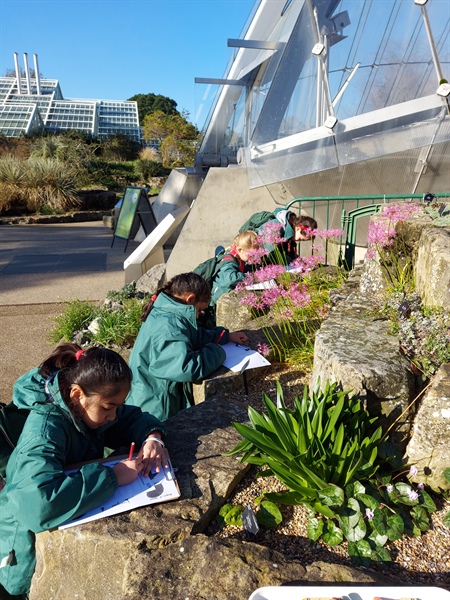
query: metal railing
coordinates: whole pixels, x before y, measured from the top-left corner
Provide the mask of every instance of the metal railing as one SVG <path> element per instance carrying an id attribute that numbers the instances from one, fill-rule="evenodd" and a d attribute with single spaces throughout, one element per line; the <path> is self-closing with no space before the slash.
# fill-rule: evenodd
<path id="1" fill-rule="evenodd" d="M 399 201 L 421 202 L 428 205 L 434 200 L 440 198 L 450 198 L 450 191 L 430 194 L 412 194 L 376 195 L 301 197 L 293 199 L 286 204 L 286 209 L 296 206 L 296 214 L 307 214 L 317 220 L 320 229 L 340 228 L 345 232 L 334 246 L 339 245 L 338 256 L 333 260 L 349 269 L 353 268 L 355 261 L 355 251 L 358 246 L 363 248 L 367 247 L 367 243 L 360 238 L 357 245 L 358 233 L 358 222 L 360 218 L 376 213 L 383 205 Z M 325 264 L 329 264 L 329 249 L 330 243 L 326 240 L 325 249 Z"/>

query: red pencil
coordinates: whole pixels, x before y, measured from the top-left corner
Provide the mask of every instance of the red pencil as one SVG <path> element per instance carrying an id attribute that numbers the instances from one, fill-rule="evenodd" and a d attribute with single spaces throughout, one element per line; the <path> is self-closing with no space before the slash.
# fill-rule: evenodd
<path id="1" fill-rule="evenodd" d="M 129 450 L 128 460 L 132 460 L 135 444 L 135 442 L 132 442 L 130 446 L 130 452 Z"/>
<path id="2" fill-rule="evenodd" d="M 223 329 L 219 335 L 218 340 L 217 338 L 216 344 L 219 344 L 220 342 L 220 341 L 225 333 L 225 329 Z"/>

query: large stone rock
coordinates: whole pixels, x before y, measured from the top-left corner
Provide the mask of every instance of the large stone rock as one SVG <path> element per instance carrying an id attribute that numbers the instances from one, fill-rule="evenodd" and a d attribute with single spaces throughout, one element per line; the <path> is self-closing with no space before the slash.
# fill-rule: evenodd
<path id="1" fill-rule="evenodd" d="M 157 290 L 160 286 L 163 280 L 164 275 L 165 271 L 165 264 L 162 263 L 154 266 L 149 269 L 145 274 L 140 277 L 136 283 L 136 291 L 151 294 L 155 294 Z"/>
<path id="2" fill-rule="evenodd" d="M 406 455 L 409 463 L 415 465 L 420 472 L 412 479 L 417 482 L 425 483 L 438 493 L 450 490 L 450 483 L 443 477 L 443 471 L 450 467 L 450 448 L 449 444 L 450 434 L 450 362 L 440 368 L 434 377 L 431 386 L 423 398 L 415 419 L 412 435 L 406 450 Z"/>
<path id="3" fill-rule="evenodd" d="M 424 231 L 420 237 L 417 260 L 415 264 L 415 272 L 416 288 L 425 306 L 441 307 L 450 311 L 450 228 L 432 228 Z"/>
<path id="4" fill-rule="evenodd" d="M 397 337 L 390 334 L 389 322 L 369 316 L 370 309 L 375 307 L 366 297 L 353 292 L 333 310 L 316 335 L 314 354 L 314 364 L 310 382 L 311 387 L 316 387 L 319 380 L 322 389 L 327 381 L 340 383 L 345 390 L 350 389 L 366 400 L 369 413 L 381 417 L 380 424 L 390 425 L 407 409 L 411 401 L 414 388 L 414 378 L 405 359 L 399 352 L 399 343 Z M 409 432 L 413 411 L 407 411 L 402 417 L 398 430 L 404 432 Z"/>
<path id="5" fill-rule="evenodd" d="M 167 422 L 167 442 L 182 497 L 175 502 L 153 505 L 105 519 L 59 531 L 45 532 L 37 536 L 37 566 L 29 599 L 71 600 L 75 597 L 90 600 L 118 600 L 126 587 L 127 571 L 132 554 L 139 550 L 160 548 L 204 531 L 248 469 L 248 465 L 241 464 L 233 457 L 226 457 L 222 454 L 236 445 L 241 438 L 231 423 L 247 421 L 247 411 L 245 406 L 236 401 L 211 398 L 208 402 L 179 413 Z"/>

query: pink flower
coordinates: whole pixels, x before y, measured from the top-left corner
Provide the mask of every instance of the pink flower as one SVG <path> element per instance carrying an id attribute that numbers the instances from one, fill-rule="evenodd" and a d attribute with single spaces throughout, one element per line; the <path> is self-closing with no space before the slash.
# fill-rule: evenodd
<path id="1" fill-rule="evenodd" d="M 345 235 L 345 231 L 340 229 L 329 229 L 321 230 L 318 229 L 314 230 L 310 230 L 312 231 L 312 235 L 318 237 L 326 239 L 339 238 Z"/>
<path id="2" fill-rule="evenodd" d="M 275 279 L 281 275 L 285 274 L 285 267 L 282 265 L 270 264 L 255 271 L 254 276 L 255 281 L 260 282 L 267 281 L 271 279 Z"/>
<path id="3" fill-rule="evenodd" d="M 322 319 L 326 319 L 328 317 L 330 309 L 330 306 L 325 304 L 325 305 L 322 306 L 318 308 L 317 312 L 319 317 Z"/>
<path id="4" fill-rule="evenodd" d="M 390 218 L 391 221 L 396 222 L 407 220 L 409 218 L 420 211 L 420 206 L 416 203 L 402 203 L 400 204 L 390 204 L 383 208 L 382 212 L 382 216 Z"/>
<path id="5" fill-rule="evenodd" d="M 368 520 L 372 520 L 374 516 L 374 511 L 373 511 L 368 508 L 366 508 L 365 512 L 368 519 Z"/>
<path id="6" fill-rule="evenodd" d="M 424 489 L 424 485 L 423 483 L 419 483 L 417 486 L 417 487 L 419 490 L 423 490 Z"/>
<path id="7" fill-rule="evenodd" d="M 410 490 L 408 494 L 409 499 L 410 501 L 414 501 L 418 499 L 419 495 L 416 491 L 412 490 Z"/>
<path id="8" fill-rule="evenodd" d="M 382 248 L 393 245 L 393 238 L 395 237 L 396 233 L 395 229 L 391 226 L 381 221 L 376 222 L 370 222 L 368 232 L 367 242 Z"/>
<path id="9" fill-rule="evenodd" d="M 311 297 L 307 290 L 306 285 L 294 284 L 287 290 L 289 299 L 292 303 L 294 307 L 299 308 L 303 308 L 308 305 L 311 301 Z"/>
<path id="10" fill-rule="evenodd" d="M 248 258 L 247 260 L 248 264 L 260 264 L 263 257 L 268 255 L 269 254 L 269 250 L 261 246 L 262 247 L 255 248 L 249 251 L 248 252 Z"/>
<path id="11" fill-rule="evenodd" d="M 268 356 L 270 353 L 270 348 L 268 344 L 266 343 L 258 343 L 257 346 L 257 351 L 264 356 Z"/>
<path id="12" fill-rule="evenodd" d="M 257 242 L 260 245 L 277 245 L 287 240 L 280 235 L 281 224 L 277 222 L 273 222 L 269 221 L 263 225 L 260 229 L 258 233 Z"/>

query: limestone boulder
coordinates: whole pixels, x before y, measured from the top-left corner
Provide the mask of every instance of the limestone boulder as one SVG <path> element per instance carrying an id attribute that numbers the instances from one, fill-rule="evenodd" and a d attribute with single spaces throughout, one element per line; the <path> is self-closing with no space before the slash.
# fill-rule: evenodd
<path id="1" fill-rule="evenodd" d="M 441 307 L 447 310 L 450 310 L 450 228 L 434 228 L 425 230 L 420 237 L 418 248 L 417 260 L 415 264 L 415 272 L 416 288 L 425 306 Z"/>
<path id="2" fill-rule="evenodd" d="M 71 528 L 37 534 L 37 565 L 29 600 L 48 598 L 55 600 L 72 600 L 76 589 L 77 598 L 88 600 L 118 600 L 126 587 L 127 571 L 132 555 L 140 549 L 157 549 L 183 540 L 187 537 L 204 531 L 248 469 L 248 465 L 239 463 L 235 457 L 226 457 L 222 454 L 235 446 L 241 439 L 232 422 L 247 422 L 247 408 L 237 401 L 212 398 L 203 404 L 181 412 L 167 421 L 167 444 L 181 494 L 180 500 L 150 506 Z"/>
<path id="3" fill-rule="evenodd" d="M 440 367 L 434 377 L 431 386 L 424 396 L 415 418 L 412 434 L 406 450 L 406 456 L 409 464 L 415 465 L 418 469 L 418 475 L 412 478 L 416 482 L 425 483 L 434 490 L 439 493 L 443 491 L 450 491 L 450 483 L 443 477 L 443 470 L 450 468 L 450 448 L 449 444 L 450 434 L 450 362 Z"/>
<path id="4" fill-rule="evenodd" d="M 165 271 L 165 264 L 162 263 L 154 266 L 149 269 L 145 274 L 140 277 L 136 283 L 136 291 L 150 294 L 154 294 L 160 286 L 163 280 L 164 275 Z"/>
<path id="5" fill-rule="evenodd" d="M 414 378 L 408 363 L 400 353 L 398 339 L 390 333 L 389 322 L 370 315 L 370 309 L 375 307 L 367 297 L 352 292 L 343 302 L 339 303 L 322 325 L 316 336 L 314 352 L 314 364 L 309 385 L 314 388 L 320 383 L 320 388 L 324 387 L 326 381 L 341 383 L 344 390 L 350 390 L 359 395 L 366 401 L 368 410 L 371 415 L 380 417 L 380 425 L 390 425 L 406 410 L 411 401 L 414 388 Z M 413 415 L 412 411 L 408 411 L 403 415 L 398 430 L 407 433 L 410 428 L 410 421 Z"/>

